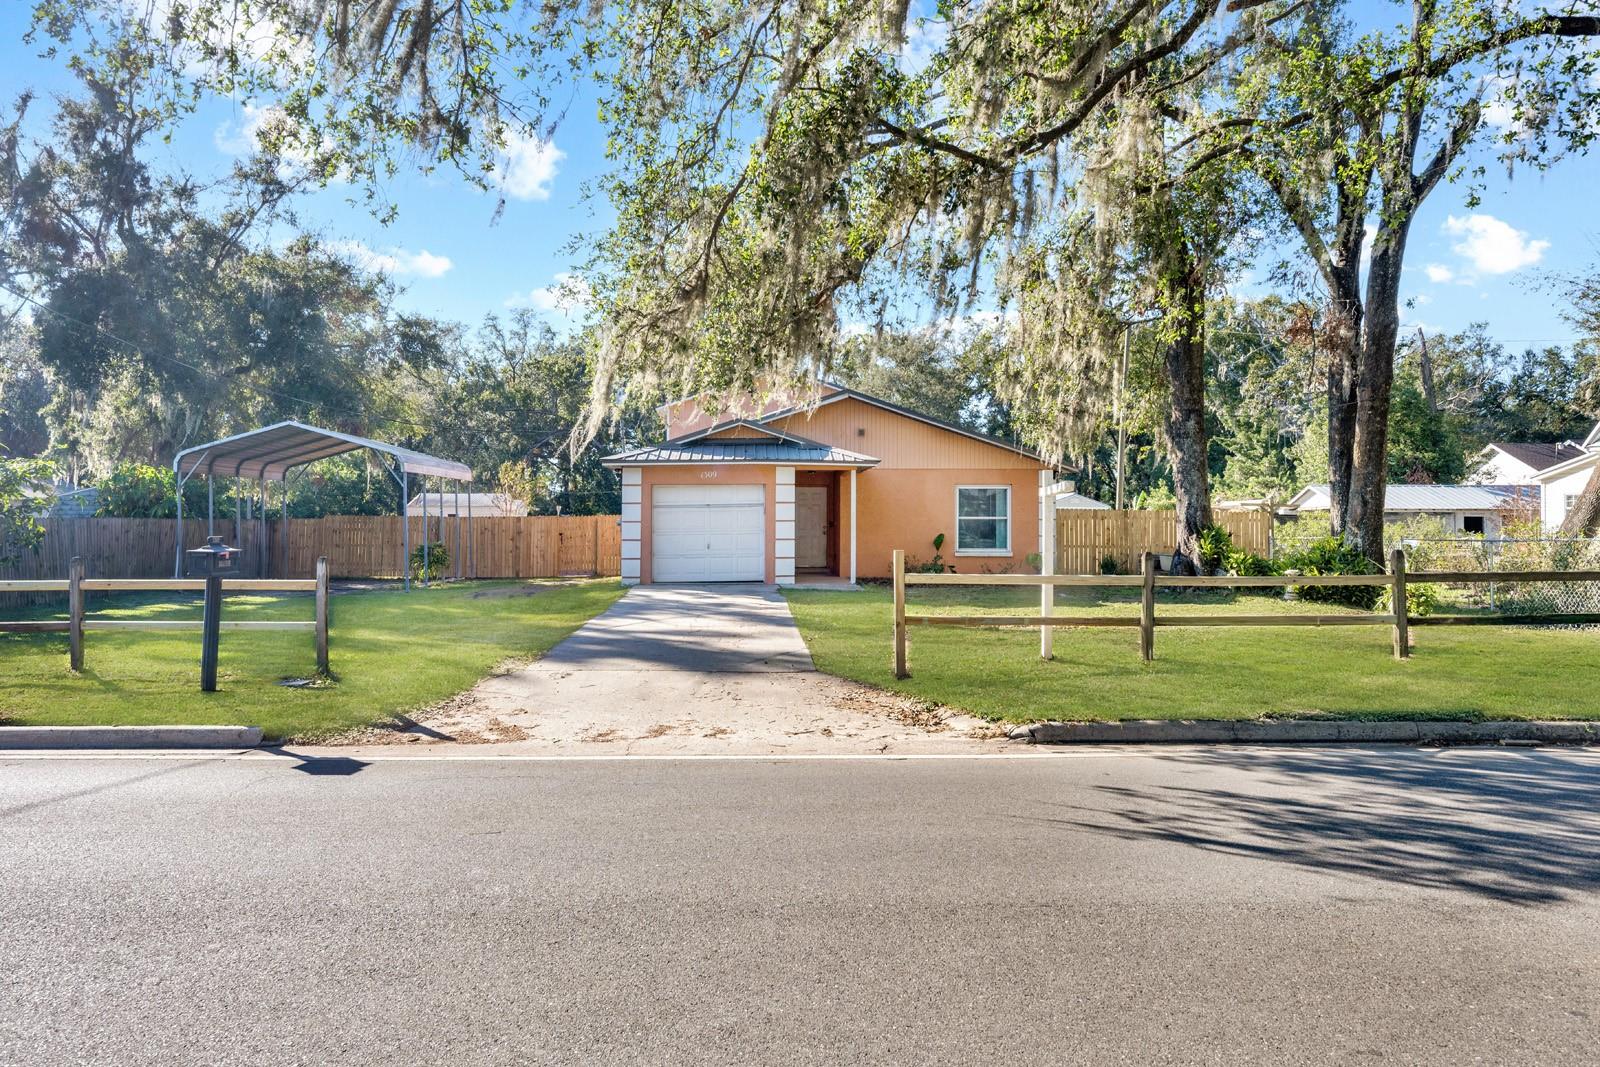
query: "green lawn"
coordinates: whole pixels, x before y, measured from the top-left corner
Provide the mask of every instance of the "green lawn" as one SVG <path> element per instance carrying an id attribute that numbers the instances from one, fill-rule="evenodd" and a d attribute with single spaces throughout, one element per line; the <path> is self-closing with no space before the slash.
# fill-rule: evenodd
<path id="1" fill-rule="evenodd" d="M 0 722 L 13 725 L 235 723 L 261 726 L 270 739 L 308 740 L 429 706 L 472 686 L 502 660 L 541 654 L 613 602 L 623 591 L 615 580 L 540 583 L 492 582 L 334 595 L 330 601 L 330 684 L 300 689 L 281 687 L 279 680 L 313 675 L 315 659 L 311 632 L 222 632 L 218 692 L 204 695 L 198 691 L 199 633 L 91 632 L 85 635 L 85 671 L 78 677 L 68 672 L 66 635 L 0 635 Z M 200 618 L 199 600 L 178 593 L 146 596 L 91 596 L 90 611 L 103 618 Z M 227 598 L 224 619 L 310 619 L 313 611 L 310 596 L 239 596 Z M 48 611 L 28 613 L 0 603 L 9 618 L 54 618 Z"/>
<path id="2" fill-rule="evenodd" d="M 1053 662 L 1038 659 L 1038 629 L 912 627 L 909 632 L 909 680 L 892 679 L 890 591 L 880 586 L 857 592 L 788 591 L 789 602 L 819 669 L 998 720 L 1310 717 L 1368 718 L 1600 718 L 1600 632 L 1506 627 L 1414 627 L 1414 656 L 1403 663 L 1392 659 L 1388 627 L 1219 627 L 1157 629 L 1155 663 L 1144 664 L 1138 654 L 1138 629 L 1057 629 Z M 1037 614 L 1037 592 L 1031 589 L 912 586 L 907 597 L 909 614 Z M 1193 593 L 1162 595 L 1157 615 L 1291 612 L 1328 614 L 1342 610 L 1327 605 L 1287 604 L 1275 596 Z M 1059 589 L 1057 613 L 1137 615 L 1136 591 Z"/>

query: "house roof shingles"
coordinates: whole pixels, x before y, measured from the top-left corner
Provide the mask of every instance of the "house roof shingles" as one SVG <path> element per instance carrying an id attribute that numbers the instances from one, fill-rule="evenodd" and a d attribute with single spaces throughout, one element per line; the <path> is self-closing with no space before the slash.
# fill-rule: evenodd
<path id="1" fill-rule="evenodd" d="M 1523 442 L 1493 442 L 1491 446 L 1538 471 L 1566 462 L 1584 454 L 1584 448 L 1566 441 L 1555 443 Z"/>

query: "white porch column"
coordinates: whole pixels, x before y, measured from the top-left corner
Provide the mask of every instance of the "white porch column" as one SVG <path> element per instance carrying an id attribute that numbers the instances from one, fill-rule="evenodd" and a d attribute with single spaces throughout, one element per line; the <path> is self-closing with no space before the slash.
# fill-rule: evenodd
<path id="1" fill-rule="evenodd" d="M 638 467 L 623 467 L 621 473 L 622 478 L 621 499 L 621 561 L 620 572 L 622 584 L 626 586 L 638 585 L 641 579 L 642 537 L 642 469 Z"/>
<path id="2" fill-rule="evenodd" d="M 1040 576 L 1052 576 L 1055 569 L 1055 488 L 1051 483 L 1052 471 L 1042 470 L 1038 473 L 1039 487 L 1038 494 L 1040 519 L 1039 534 Z M 1053 660 L 1053 627 L 1044 623 L 1040 628 L 1040 655 L 1043 660 Z M 1053 616 L 1054 585 L 1040 584 L 1040 616 L 1046 618 Z"/>
<path id="3" fill-rule="evenodd" d="M 774 530 L 774 578 L 777 585 L 790 586 L 795 585 L 795 468 L 791 466 L 778 466 L 775 475 L 776 492 Z"/>
<path id="4" fill-rule="evenodd" d="M 850 469 L 850 526 L 849 579 L 852 586 L 857 582 L 857 536 L 858 524 L 857 501 L 857 477 L 858 471 L 854 468 Z"/>

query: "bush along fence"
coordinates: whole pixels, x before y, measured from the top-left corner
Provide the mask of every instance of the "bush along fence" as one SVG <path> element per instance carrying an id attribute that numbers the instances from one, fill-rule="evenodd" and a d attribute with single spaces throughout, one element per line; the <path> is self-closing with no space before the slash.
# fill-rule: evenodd
<path id="1" fill-rule="evenodd" d="M 1393 627 L 1393 657 L 1405 660 L 1411 653 L 1410 627 L 1424 625 L 1600 624 L 1600 613 L 1578 612 L 1528 614 L 1412 615 L 1409 610 L 1408 584 L 1548 583 L 1600 582 L 1600 571 L 1545 571 L 1495 572 L 1407 571 L 1404 553 L 1396 548 L 1390 555 L 1390 572 L 1361 575 L 1180 576 L 1159 574 L 1154 553 L 1144 553 L 1138 575 L 1035 575 L 906 573 L 902 549 L 893 553 L 893 663 L 895 678 L 908 678 L 908 630 L 909 626 L 1039 627 L 1042 659 L 1053 658 L 1052 627 L 1118 627 L 1139 629 L 1140 653 L 1145 662 L 1155 657 L 1155 633 L 1158 627 L 1191 626 L 1320 626 L 1379 625 Z M 1336 614 L 1234 614 L 1157 616 L 1157 588 L 1273 588 L 1316 589 L 1339 586 L 1388 588 L 1390 608 L 1387 612 Z M 1041 591 L 1039 616 L 994 616 L 908 615 L 905 596 L 909 585 L 1035 586 Z M 1071 616 L 1054 614 L 1054 587 L 1137 588 L 1141 589 L 1139 616 Z"/>
<path id="2" fill-rule="evenodd" d="M 82 558 L 69 560 L 67 579 L 0 580 L 0 593 L 67 594 L 67 619 L 61 620 L 0 621 L 0 633 L 68 633 L 69 669 L 81 672 L 85 656 L 85 633 L 100 631 L 201 632 L 203 620 L 93 619 L 86 607 L 85 593 L 97 592 L 115 593 L 150 591 L 204 592 L 205 579 L 87 578 Z M 329 670 L 329 636 L 328 565 L 326 559 L 317 560 L 313 579 L 223 578 L 222 594 L 249 592 L 314 592 L 314 617 L 310 620 L 259 621 L 220 621 L 220 630 L 243 631 L 252 630 L 310 632 L 314 635 L 316 670 L 326 675 Z"/>

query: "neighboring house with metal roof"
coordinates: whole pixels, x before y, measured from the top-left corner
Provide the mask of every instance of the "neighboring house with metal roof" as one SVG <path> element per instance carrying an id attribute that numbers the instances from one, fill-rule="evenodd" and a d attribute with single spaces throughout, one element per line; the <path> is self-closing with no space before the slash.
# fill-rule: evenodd
<path id="1" fill-rule="evenodd" d="M 1536 507 L 1538 497 L 1529 487 L 1513 485 L 1493 486 L 1485 485 L 1390 484 L 1385 491 L 1385 521 L 1394 522 L 1420 516 L 1439 518 L 1451 532 L 1467 535 L 1499 536 L 1503 522 L 1508 518 Z M 1298 515 L 1329 511 L 1331 498 L 1328 484 L 1306 486 L 1278 512 Z"/>
<path id="2" fill-rule="evenodd" d="M 667 432 L 660 442 L 604 458 L 622 477 L 622 575 L 625 583 L 739 581 L 791 584 L 889 576 L 894 548 L 925 559 L 934 555 L 934 537 L 945 535 L 940 554 L 962 571 L 1021 570 L 1040 546 L 1039 488 L 1054 480 L 1050 465 L 1026 449 L 835 384 L 822 384 L 816 392 L 707 408 L 694 396 L 660 408 Z"/>

